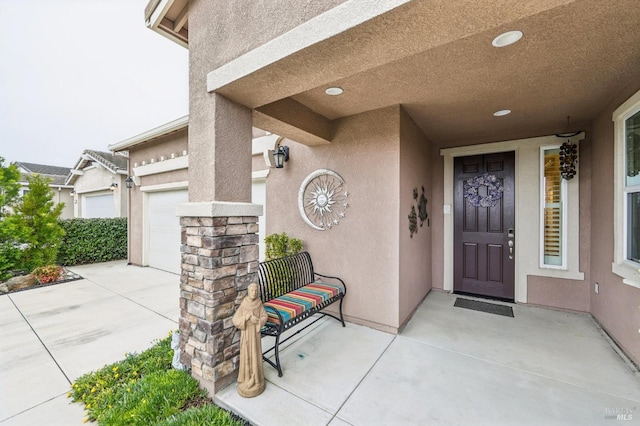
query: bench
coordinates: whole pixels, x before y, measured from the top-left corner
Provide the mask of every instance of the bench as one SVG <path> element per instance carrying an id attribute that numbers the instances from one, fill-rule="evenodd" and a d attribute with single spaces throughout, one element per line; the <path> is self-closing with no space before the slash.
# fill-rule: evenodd
<path id="1" fill-rule="evenodd" d="M 258 273 L 261 298 L 268 316 L 267 322 L 261 331 L 262 335 L 276 337 L 274 346 L 263 352 L 263 359 L 277 370 L 279 378 L 283 375 L 279 357 L 279 345 L 293 337 L 325 316 L 329 316 L 339 321 L 345 326 L 342 311 L 342 301 L 346 293 L 346 287 L 342 279 L 314 272 L 312 261 L 308 252 L 302 252 L 297 254 L 260 263 Z M 282 334 L 288 329 L 317 313 L 321 314 L 316 319 L 292 335 L 281 341 Z M 339 317 L 321 311 L 328 306 L 340 300 Z M 267 356 L 271 351 L 275 351 L 275 363 Z"/>

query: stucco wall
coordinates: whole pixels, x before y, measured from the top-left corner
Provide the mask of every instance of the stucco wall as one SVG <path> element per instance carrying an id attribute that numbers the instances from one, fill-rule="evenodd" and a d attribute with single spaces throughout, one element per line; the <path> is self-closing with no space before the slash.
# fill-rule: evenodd
<path id="1" fill-rule="evenodd" d="M 139 187 L 143 186 L 147 187 L 157 185 L 170 184 L 176 182 L 184 182 L 188 180 L 187 169 L 179 169 L 140 177 L 140 186 L 135 186 L 129 190 L 130 203 L 131 207 L 129 213 L 129 262 L 136 265 L 142 265 L 143 261 L 143 193 Z M 188 133 L 187 128 L 154 140 L 149 143 L 133 147 L 129 151 L 130 175 L 133 175 L 132 168 L 136 165 L 141 166 L 144 160 L 149 165 L 151 158 L 159 162 L 161 155 L 170 160 L 172 153 L 181 156 L 188 150 L 187 143 Z"/>
<path id="2" fill-rule="evenodd" d="M 399 107 L 391 107 L 341 119 L 332 144 L 312 148 L 287 140 L 282 143 L 289 146 L 291 159 L 283 169 L 272 169 L 267 180 L 267 234 L 285 232 L 291 236 L 303 239 L 304 249 L 310 252 L 316 269 L 320 273 L 339 276 L 345 280 L 348 290 L 344 303 L 344 313 L 350 321 L 393 332 L 399 327 L 398 300 L 398 221 Z M 339 225 L 325 231 L 317 231 L 305 224 L 298 213 L 297 200 L 299 186 L 310 173 L 323 167 L 338 173 L 345 181 L 349 206 Z"/>
<path id="3" fill-rule="evenodd" d="M 640 340 L 638 332 L 640 321 L 640 289 L 624 284 L 621 277 L 612 273 L 612 264 L 614 260 L 614 134 L 612 118 L 613 111 L 627 99 L 640 89 L 640 75 L 621 93 L 617 94 L 611 103 L 603 109 L 594 122 L 593 127 L 592 196 L 592 215 L 591 238 L 593 242 L 591 256 L 591 311 L 594 317 L 636 363 L 640 363 Z M 599 294 L 595 294 L 593 285 L 599 282 Z"/>
<path id="4" fill-rule="evenodd" d="M 569 246 L 568 250 L 579 251 L 579 270 L 584 273 L 584 280 L 575 280 L 559 279 L 532 275 L 528 275 L 528 303 L 539 305 L 585 312 L 590 312 L 590 295 L 589 290 L 591 279 L 591 165 L 592 142 L 593 135 L 590 129 L 586 129 L 585 139 L 579 142 L 579 153 L 578 178 L 580 183 L 579 200 L 579 247 Z M 568 221 L 577 220 L 576 215 L 569 215 Z"/>
<path id="5" fill-rule="evenodd" d="M 194 166 L 189 178 L 192 185 L 189 194 L 190 201 L 233 201 L 248 202 L 251 198 L 250 161 L 251 141 L 251 111 L 225 99 L 219 95 L 207 93 L 206 77 L 209 72 L 332 7 L 342 2 L 337 0 L 323 2 L 307 1 L 293 2 L 281 1 L 237 2 L 196 0 L 189 3 L 189 35 L 190 65 L 189 72 L 190 150 L 193 155 L 191 162 Z M 217 167 L 208 169 L 203 166 L 213 164 Z"/>
<path id="6" fill-rule="evenodd" d="M 71 193 L 72 189 L 62 188 L 60 190 L 57 188 L 52 188 L 53 198 L 55 205 L 62 203 L 65 205 L 62 211 L 60 218 L 63 219 L 70 219 L 74 217 L 74 199 Z"/>
<path id="7" fill-rule="evenodd" d="M 287 0 L 270 0 L 235 2 L 224 0 L 213 1 L 209 0 L 192 0 L 189 5 L 189 48 L 193 50 L 194 33 L 202 28 L 206 29 L 206 34 L 198 34 L 197 38 L 200 42 L 203 36 L 209 39 L 210 47 L 208 53 L 211 65 L 218 67 L 259 46 L 322 13 L 344 2 L 346 0 L 298 0 L 294 2 Z M 208 25 L 198 25 L 203 20 Z M 211 39 L 214 35 L 218 35 L 215 40 Z"/>
<path id="8" fill-rule="evenodd" d="M 128 208 L 127 201 L 126 187 L 124 190 L 124 180 L 126 176 L 119 174 L 115 174 L 100 165 L 92 168 L 83 170 L 83 174 L 76 179 L 74 183 L 75 196 L 74 207 L 74 213 L 75 217 L 83 217 L 83 197 L 94 195 L 114 194 L 114 217 L 126 217 Z M 113 182 L 118 186 L 112 191 L 109 189 Z"/>
<path id="9" fill-rule="evenodd" d="M 431 167 L 431 142 L 427 139 L 408 114 L 401 108 L 400 117 L 399 193 L 399 322 L 402 326 L 408 319 L 432 287 L 431 277 L 432 271 L 431 246 L 431 238 L 432 230 L 430 217 L 433 210 Z M 422 192 L 423 187 L 427 203 L 428 222 L 420 223 L 420 218 L 417 219 L 417 232 L 410 236 L 408 216 L 413 205 L 418 215 L 418 201 Z M 415 187 L 418 192 L 418 200 L 413 199 L 413 191 Z"/>

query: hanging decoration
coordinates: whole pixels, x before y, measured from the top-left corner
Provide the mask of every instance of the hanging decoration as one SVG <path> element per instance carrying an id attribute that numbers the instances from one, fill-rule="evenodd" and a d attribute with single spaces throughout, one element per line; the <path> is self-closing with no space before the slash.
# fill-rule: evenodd
<path id="1" fill-rule="evenodd" d="M 561 177 L 566 180 L 570 180 L 574 178 L 576 174 L 576 169 L 577 157 L 578 149 L 577 144 L 573 143 L 569 139 L 561 145 L 559 152 L 560 171 Z"/>
<path id="2" fill-rule="evenodd" d="M 501 179 L 494 175 L 485 172 L 482 174 L 468 179 L 464 181 L 464 196 L 471 205 L 475 207 L 494 207 L 502 197 L 504 191 L 504 187 Z M 486 187 L 486 195 L 480 195 L 480 189 L 482 186 Z"/>
<path id="3" fill-rule="evenodd" d="M 566 180 L 570 180 L 574 178 L 577 172 L 576 166 L 578 157 L 578 148 L 577 144 L 571 141 L 571 138 L 583 132 L 581 131 L 575 131 L 577 132 L 563 133 L 556 134 L 556 137 L 568 139 L 561 145 L 559 151 L 560 173 L 562 178 Z M 570 128 L 570 116 L 567 116 L 567 128 Z"/>
<path id="4" fill-rule="evenodd" d="M 344 187 L 344 180 L 340 175 L 333 171 L 325 169 L 320 169 L 313 172 L 305 178 L 300 187 L 298 195 L 298 207 L 300 215 L 306 224 L 312 228 L 321 231 L 326 230 L 338 225 L 345 216 L 345 212 L 349 205 L 347 201 L 348 193 Z"/>

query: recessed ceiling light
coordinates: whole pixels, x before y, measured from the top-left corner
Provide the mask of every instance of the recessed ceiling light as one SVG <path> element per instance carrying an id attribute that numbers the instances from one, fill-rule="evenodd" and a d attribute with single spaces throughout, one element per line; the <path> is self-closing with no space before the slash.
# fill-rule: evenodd
<path id="1" fill-rule="evenodd" d="M 494 47 L 504 47 L 515 43 L 521 39 L 524 34 L 520 31 L 516 30 L 514 31 L 509 31 L 499 35 L 491 42 Z"/>
<path id="2" fill-rule="evenodd" d="M 342 88 L 338 87 L 330 87 L 325 90 L 326 95 L 335 96 L 340 95 L 344 92 Z"/>
<path id="3" fill-rule="evenodd" d="M 511 113 L 511 110 L 507 109 L 503 109 L 505 110 L 500 110 L 493 113 L 493 115 L 497 117 L 502 116 L 503 116 L 507 115 Z"/>

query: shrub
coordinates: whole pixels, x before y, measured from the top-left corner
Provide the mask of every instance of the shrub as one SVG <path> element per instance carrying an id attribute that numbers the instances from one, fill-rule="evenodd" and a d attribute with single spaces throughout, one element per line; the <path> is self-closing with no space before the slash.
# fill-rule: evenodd
<path id="1" fill-rule="evenodd" d="M 120 397 L 120 388 L 125 390 L 142 377 L 155 372 L 168 370 L 171 366 L 173 351 L 170 347 L 171 336 L 159 341 L 151 347 L 139 354 L 125 354 L 124 360 L 105 366 L 99 370 L 83 375 L 72 384 L 72 389 L 69 395 L 73 401 L 84 403 L 88 412 L 90 420 L 100 419 L 108 409 L 116 403 Z"/>
<path id="2" fill-rule="evenodd" d="M 195 396 L 204 394 L 207 392 L 198 388 L 198 382 L 187 373 L 183 371 L 173 370 L 155 372 L 143 377 L 138 381 L 128 386 L 119 388 L 118 394 L 113 396 L 119 403 L 106 410 L 99 420 L 99 424 L 114 425 L 145 425 L 153 424 L 171 415 L 179 413 L 189 399 Z"/>
<path id="3" fill-rule="evenodd" d="M 51 283 L 59 280 L 63 271 L 62 267 L 55 265 L 49 265 L 36 268 L 33 272 L 39 283 L 43 284 L 47 283 Z"/>
<path id="4" fill-rule="evenodd" d="M 243 421 L 234 419 L 230 413 L 214 405 L 209 404 L 199 408 L 191 408 L 187 410 L 169 417 L 165 420 L 158 423 L 157 426 L 198 426 L 205 425 L 228 426 L 241 426 L 247 424 Z"/>
<path id="5" fill-rule="evenodd" d="M 57 263 L 63 265 L 74 265 L 123 259 L 127 258 L 127 218 L 97 218 L 95 219 L 75 219 L 61 220 L 60 223 L 66 234 L 58 254 Z"/>
<path id="6" fill-rule="evenodd" d="M 171 332 L 168 337 L 159 341 L 150 348 L 139 354 L 125 354 L 124 360 L 105 366 L 99 370 L 83 375 L 74 382 L 68 396 L 75 402 L 84 402 L 87 413 L 86 421 L 96 421 L 100 424 L 111 425 L 135 425 L 194 426 L 207 425 L 240 426 L 249 424 L 212 404 L 205 391 L 198 388 L 198 382 L 185 372 L 171 369 L 173 351 L 170 346 Z"/>
<path id="7" fill-rule="evenodd" d="M 29 191 L 12 208 L 12 213 L 6 215 L 1 222 L 3 227 L 13 228 L 16 235 L 16 241 L 11 242 L 14 246 L 18 245 L 22 248 L 15 268 L 31 271 L 37 267 L 55 263 L 58 251 L 64 232 L 58 221 L 65 203 L 54 205 L 52 192 L 49 186 L 51 179 L 35 174 L 27 177 Z"/>
<path id="8" fill-rule="evenodd" d="M 284 232 L 280 234 L 276 233 L 270 235 L 265 238 L 265 254 L 266 260 L 270 260 L 295 254 L 301 251 L 303 246 L 302 240 L 288 237 L 286 233 Z"/>

